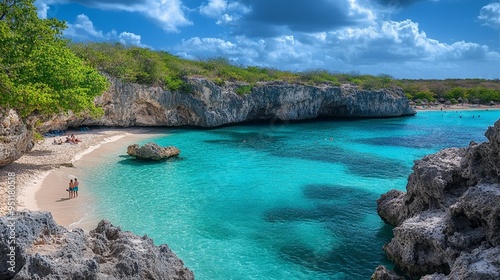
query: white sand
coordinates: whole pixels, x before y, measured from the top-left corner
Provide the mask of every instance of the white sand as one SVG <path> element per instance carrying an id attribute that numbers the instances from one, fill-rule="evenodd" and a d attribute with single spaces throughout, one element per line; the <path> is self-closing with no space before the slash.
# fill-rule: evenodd
<path id="1" fill-rule="evenodd" d="M 33 149 L 15 162 L 0 169 L 1 174 L 0 191 L 0 215 L 8 214 L 7 205 L 8 200 L 7 187 L 7 174 L 14 172 L 16 180 L 17 207 L 18 211 L 24 209 L 50 211 L 58 224 L 71 228 L 77 226 L 88 230 L 93 228 L 97 225 L 95 219 L 89 219 L 92 215 L 92 209 L 86 209 L 87 202 L 93 195 L 85 192 L 79 192 L 79 197 L 74 199 L 68 199 L 68 193 L 64 190 L 68 187 L 69 177 L 80 177 L 78 167 L 80 163 L 85 164 L 85 158 L 92 165 L 92 157 L 97 157 L 101 154 L 105 154 L 114 148 L 122 148 L 134 143 L 141 139 L 152 137 L 161 132 L 156 129 L 141 128 L 121 129 L 99 128 L 85 132 L 75 131 L 68 131 L 67 134 L 74 133 L 82 142 L 78 144 L 65 143 L 61 145 L 52 144 L 53 138 L 46 138 L 44 142 L 36 145 Z M 63 165 L 73 165 L 74 167 L 61 166 Z M 56 137 L 57 140 L 64 137 Z"/>

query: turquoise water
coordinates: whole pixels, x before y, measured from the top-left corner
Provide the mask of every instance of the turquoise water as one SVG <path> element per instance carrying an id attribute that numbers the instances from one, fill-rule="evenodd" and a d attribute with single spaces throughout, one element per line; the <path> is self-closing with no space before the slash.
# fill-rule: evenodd
<path id="1" fill-rule="evenodd" d="M 382 250 L 383 244 L 391 238 L 392 228 L 382 222 L 376 212 L 376 199 L 383 193 L 393 188 L 404 190 L 414 160 L 446 147 L 465 147 L 472 140 L 479 142 L 485 141 L 484 131 L 500 117 L 500 111 L 450 112 L 421 112 L 414 117 L 362 120 L 324 120 L 312 122 L 250 124 L 211 129 L 165 128 L 163 137 L 143 141 L 154 141 L 161 145 L 174 145 L 181 149 L 181 158 L 159 163 L 139 162 L 121 154 L 108 154 L 105 161 L 85 169 L 83 179 L 87 190 L 98 198 L 91 206 L 98 216 L 105 217 L 125 229 L 140 235 L 146 234 L 158 244 L 167 243 L 194 273 L 197 279 L 368 279 L 378 264 L 384 264 L 391 267 Z"/>

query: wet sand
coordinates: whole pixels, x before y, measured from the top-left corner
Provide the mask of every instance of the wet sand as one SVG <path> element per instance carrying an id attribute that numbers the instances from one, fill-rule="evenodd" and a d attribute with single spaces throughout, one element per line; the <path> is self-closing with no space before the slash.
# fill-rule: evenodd
<path id="1" fill-rule="evenodd" d="M 143 139 L 153 137 L 164 133 L 167 129 L 150 128 L 110 129 L 104 128 L 83 132 L 67 132 L 74 133 L 84 142 L 74 145 L 66 143 L 62 145 L 52 145 L 53 138 L 46 138 L 44 143 L 38 145 L 30 152 L 14 163 L 4 168 L 5 176 L 9 172 L 16 172 L 17 202 L 17 210 L 50 211 L 57 223 L 67 228 L 74 228 L 78 227 L 87 230 L 94 229 L 99 221 L 106 217 L 99 217 L 91 207 L 89 201 L 95 199 L 92 194 L 85 191 L 85 182 L 80 179 L 79 197 L 70 199 L 67 190 L 70 178 L 81 177 L 80 167 L 94 164 L 103 160 L 104 156 L 112 152 L 120 151 L 126 154 L 126 147 Z M 6 214 L 7 210 L 2 208 L 0 214 Z M 3 202 L 5 197 L 1 197 Z M 63 166 L 68 165 L 73 167 Z"/>

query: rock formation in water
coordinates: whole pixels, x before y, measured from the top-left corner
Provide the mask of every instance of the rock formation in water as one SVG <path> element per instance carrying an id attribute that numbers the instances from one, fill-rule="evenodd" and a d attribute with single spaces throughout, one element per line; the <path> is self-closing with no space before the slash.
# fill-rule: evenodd
<path id="1" fill-rule="evenodd" d="M 186 125 L 206 127 L 213 127 L 253 120 L 277 119 L 282 120 L 298 120 L 315 118 L 319 116 L 346 117 L 392 117 L 408 115 L 414 115 L 415 111 L 411 107 L 408 100 L 401 89 L 388 89 L 369 91 L 350 85 L 336 86 L 312 86 L 287 83 L 283 82 L 265 83 L 253 86 L 250 94 L 242 95 L 236 93 L 241 84 L 235 84 L 220 86 L 205 79 L 189 79 L 191 93 L 170 92 L 161 88 L 123 82 L 113 78 L 109 78 L 111 85 L 109 90 L 96 99 L 96 105 L 104 107 L 105 115 L 101 119 L 81 118 L 73 115 L 59 117 L 46 124 L 47 128 L 54 129 L 61 129 L 69 126 L 90 125 L 119 126 L 179 126 Z"/>
<path id="2" fill-rule="evenodd" d="M 141 147 L 137 144 L 130 145 L 127 149 L 127 154 L 142 160 L 155 160 L 157 161 L 170 158 L 171 157 L 175 157 L 179 155 L 181 151 L 177 148 L 172 146 L 164 147 L 160 147 L 157 143 L 149 142 Z"/>
<path id="3" fill-rule="evenodd" d="M 417 161 L 409 178 L 406 193 L 394 190 L 385 194 L 377 201 L 379 214 L 383 220 L 395 226 L 393 239 L 383 247 L 389 258 L 394 261 L 398 268 L 406 274 L 415 277 L 425 276 L 421 279 L 500 279 L 500 120 L 486 131 L 487 142 L 479 144 L 473 142 L 466 148 L 454 148 L 446 149 Z"/>
<path id="4" fill-rule="evenodd" d="M 0 279 L 30 280 L 35 279 L 117 279 L 174 279 L 178 280 L 187 279 L 194 279 L 193 273 L 176 256 L 167 245 L 154 246 L 152 240 L 146 236 L 140 237 L 112 225 L 108 221 L 102 220 L 95 229 L 87 233 L 80 229 L 68 230 L 56 224 L 49 212 L 17 212 L 12 216 L 0 217 Z"/>
<path id="5" fill-rule="evenodd" d="M 0 108 L 0 167 L 10 164 L 21 157 L 24 152 L 31 150 L 34 144 L 33 141 L 33 132 L 27 128 L 26 124 L 21 119 L 14 110 L 6 110 Z"/>

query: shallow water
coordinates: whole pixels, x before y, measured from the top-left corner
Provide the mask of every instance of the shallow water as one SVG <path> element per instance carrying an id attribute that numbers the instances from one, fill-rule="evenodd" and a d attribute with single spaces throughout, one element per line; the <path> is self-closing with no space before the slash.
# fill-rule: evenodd
<path id="1" fill-rule="evenodd" d="M 149 139 L 161 145 L 174 145 L 182 151 L 179 159 L 158 163 L 139 162 L 121 154 L 108 154 L 105 162 L 83 168 L 85 187 L 98 198 L 91 206 L 98 217 L 105 217 L 125 229 L 141 235 L 146 234 L 158 244 L 167 243 L 195 274 L 196 279 L 368 279 L 378 264 L 392 266 L 385 256 L 381 246 L 391 238 L 392 228 L 382 222 L 376 212 L 376 199 L 383 193 L 393 188 L 404 190 L 414 161 L 445 147 L 466 147 L 472 139 L 477 142 L 485 141 L 484 133 L 500 116 L 500 111 L 485 111 L 441 112 L 420 112 L 414 117 L 362 120 L 326 120 L 284 124 L 270 123 L 250 124 L 211 129 L 166 128 L 164 137 Z"/>

